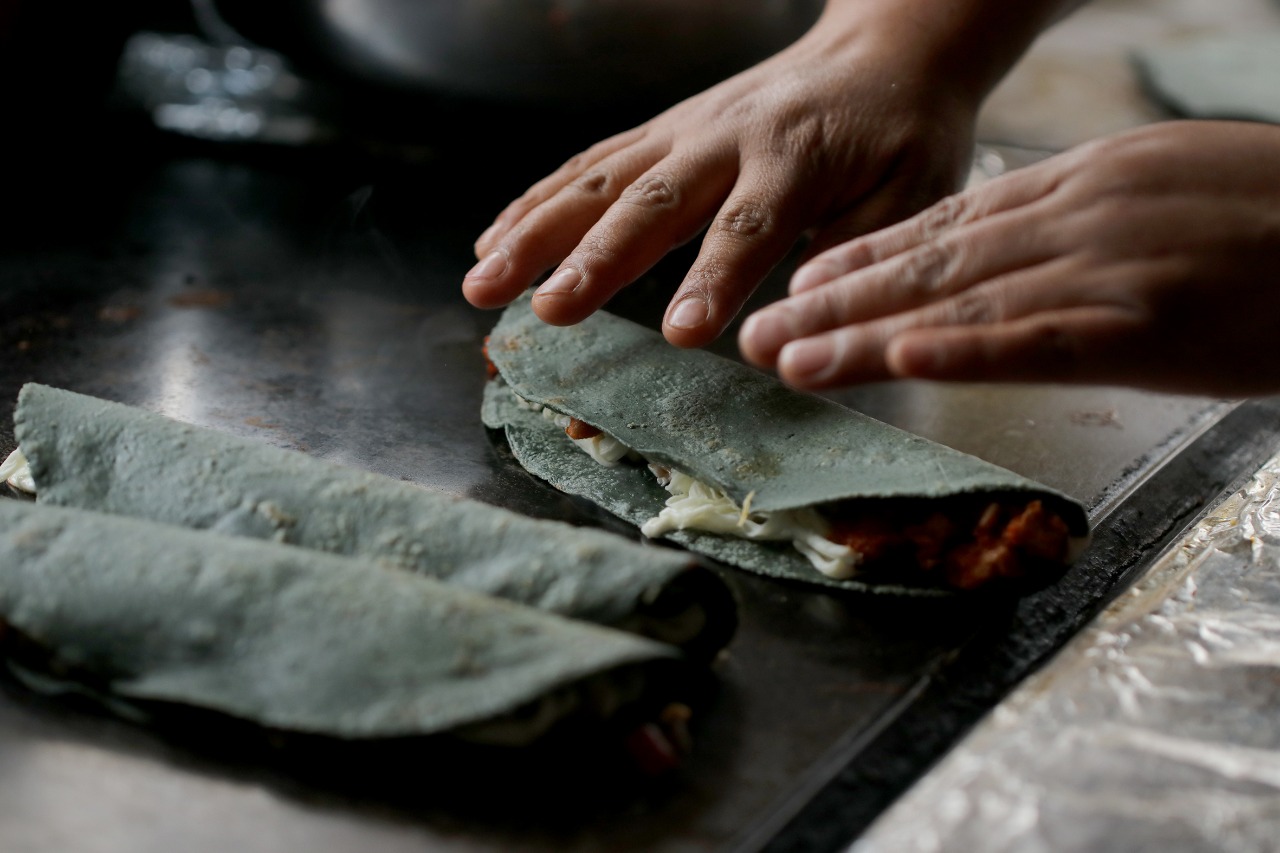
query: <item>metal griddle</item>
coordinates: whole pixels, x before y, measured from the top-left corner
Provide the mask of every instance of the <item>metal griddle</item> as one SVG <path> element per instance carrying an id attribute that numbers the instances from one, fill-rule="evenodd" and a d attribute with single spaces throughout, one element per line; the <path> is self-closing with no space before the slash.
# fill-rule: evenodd
<path id="1" fill-rule="evenodd" d="M 715 669 L 716 693 L 694 726 L 696 752 L 675 776 L 591 804 L 569 799 L 515 820 L 501 801 L 461 810 L 412 796 L 412 778 L 432 768 L 384 767 L 410 787 L 393 803 L 363 794 L 359 778 L 337 789 L 271 765 L 202 750 L 199 734 L 177 740 L 81 706 L 35 695 L 8 677 L 0 681 L 0 849 L 7 851 L 250 851 L 587 850 L 830 849 L 848 840 L 1015 682 L 1062 642 L 1159 546 L 1276 440 L 1269 420 L 1251 407 L 1098 388 L 940 387 L 900 384 L 859 389 L 836 398 L 892 423 L 988 459 L 1082 498 L 1100 525 L 1094 548 L 1064 582 L 1020 602 L 928 601 L 829 593 L 722 570 L 742 600 L 740 634 Z M 410 169 L 343 153 L 223 151 L 126 135 L 127 153 L 36 163 L 6 203 L 25 220 L 0 238 L 0 444 L 12 448 L 11 411 L 20 384 L 34 379 L 532 514 L 637 535 L 611 517 L 528 476 L 477 418 L 484 371 L 478 348 L 496 316 L 467 307 L 457 287 L 471 262 L 470 243 L 502 201 L 546 169 L 545 161 L 493 164 L 456 152 Z M 615 301 L 618 312 L 654 323 L 690 255 L 680 252 Z M 781 272 L 759 298 L 777 295 Z"/>

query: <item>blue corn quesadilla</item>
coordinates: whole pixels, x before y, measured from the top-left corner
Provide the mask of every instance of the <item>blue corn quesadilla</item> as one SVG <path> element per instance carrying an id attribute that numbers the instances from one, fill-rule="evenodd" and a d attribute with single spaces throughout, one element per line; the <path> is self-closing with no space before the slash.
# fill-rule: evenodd
<path id="1" fill-rule="evenodd" d="M 491 373 L 481 412 L 487 426 L 504 431 L 515 458 L 530 471 L 563 491 L 586 497 L 653 537 L 666 539 L 729 564 L 769 576 L 839 588 L 924 594 L 982 588 L 1025 588 L 1050 582 L 1062 573 L 1090 536 L 1084 508 L 1066 495 L 974 457 L 915 436 L 814 395 L 801 393 L 754 369 L 710 353 L 673 348 L 656 332 L 602 311 L 573 327 L 546 326 L 532 313 L 527 296 L 507 308 L 485 344 Z"/>

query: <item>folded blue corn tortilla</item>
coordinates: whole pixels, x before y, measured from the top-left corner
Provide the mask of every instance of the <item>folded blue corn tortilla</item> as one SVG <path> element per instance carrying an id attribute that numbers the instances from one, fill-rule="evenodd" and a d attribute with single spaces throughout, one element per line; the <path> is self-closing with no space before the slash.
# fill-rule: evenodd
<path id="1" fill-rule="evenodd" d="M 1280 36 L 1272 32 L 1252 32 L 1241 34 L 1184 34 L 1161 43 L 1148 44 L 1133 51 L 1132 60 L 1144 89 L 1155 100 L 1177 115 L 1193 118 L 1261 121 L 1280 124 Z"/>
<path id="2" fill-rule="evenodd" d="M 606 720 L 646 705 L 650 711 L 669 699 L 667 676 L 680 655 L 674 647 L 482 595 L 412 573 L 290 546 L 0 498 L 0 634 L 18 671 L 42 684 L 77 685 L 147 716 L 172 707 L 205 708 L 270 729 L 356 740 L 447 734 L 471 741 L 511 746 L 530 743 L 564 720 Z"/>
<path id="3" fill-rule="evenodd" d="M 549 612 L 626 630 L 679 646 L 695 657 L 710 657 L 728 642 L 736 626 L 735 603 L 723 581 L 707 568 L 667 549 L 644 547 L 603 531 L 532 519 L 502 509 L 211 430 L 188 425 L 131 407 L 33 383 L 23 387 L 15 414 L 15 436 L 27 460 L 39 502 L 148 519 L 182 527 L 271 540 L 405 568 L 474 591 L 515 601 Z"/>
<path id="4" fill-rule="evenodd" d="M 796 392 L 770 376 L 709 352 L 674 349 L 656 332 L 602 311 L 571 328 L 545 325 L 532 313 L 527 295 L 506 310 L 485 345 L 492 370 L 481 413 L 486 426 L 504 431 L 515 456 L 525 468 L 564 491 L 584 496 L 643 530 L 730 564 L 774 577 L 850 589 L 909 592 L 1038 585 L 1058 577 L 1090 534 L 1084 508 L 1067 496 L 987 462 L 915 436 L 816 396 Z"/>

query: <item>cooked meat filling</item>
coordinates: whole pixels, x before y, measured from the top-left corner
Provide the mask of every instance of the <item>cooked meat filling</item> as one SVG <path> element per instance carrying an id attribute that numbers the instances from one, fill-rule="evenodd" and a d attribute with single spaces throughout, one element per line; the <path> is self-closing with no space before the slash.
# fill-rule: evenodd
<path id="1" fill-rule="evenodd" d="M 565 428 L 565 432 L 568 437 L 576 441 L 589 439 L 603 434 L 601 430 L 581 420 L 574 418 L 570 418 L 568 424 Z"/>
<path id="2" fill-rule="evenodd" d="M 910 505 L 880 510 L 843 504 L 822 511 L 830 523 L 828 538 L 863 555 L 863 571 L 873 571 L 878 564 L 913 564 L 923 575 L 937 577 L 949 587 L 970 590 L 1001 579 L 1012 580 L 1032 575 L 1037 565 L 1061 565 L 1069 556 L 1070 536 L 1065 522 L 1038 499 L 1022 502 L 1012 497 L 998 500 L 949 501 L 948 511 L 918 509 Z"/>
<path id="3" fill-rule="evenodd" d="M 493 379 L 499 375 L 498 369 L 489 356 L 489 346 L 490 336 L 485 336 L 482 346 L 482 354 L 484 358 L 486 366 L 486 374 L 488 379 Z"/>

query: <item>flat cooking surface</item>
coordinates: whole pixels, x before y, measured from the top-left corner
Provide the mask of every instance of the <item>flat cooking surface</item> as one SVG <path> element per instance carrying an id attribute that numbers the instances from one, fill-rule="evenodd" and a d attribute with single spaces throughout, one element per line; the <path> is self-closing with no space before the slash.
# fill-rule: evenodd
<path id="1" fill-rule="evenodd" d="M 25 222 L 0 238 L 0 444 L 12 448 L 12 403 L 22 382 L 32 380 L 89 393 L 535 515 L 603 526 L 634 537 L 627 527 L 527 476 L 477 418 L 484 373 L 478 347 L 496 317 L 467 307 L 457 287 L 471 260 L 469 245 L 494 211 L 547 164 L 510 164 L 499 173 L 454 155 L 412 170 L 312 154 L 231 157 L 144 141 L 131 155 L 106 162 L 36 168 L 7 199 Z M 743 628 L 716 670 L 719 686 L 708 712 L 695 723 L 696 751 L 683 771 L 650 790 L 554 805 L 535 819 L 505 819 L 499 802 L 483 816 L 412 797 L 413 779 L 431 768 L 387 765 L 384 773 L 404 780 L 407 793 L 392 803 L 362 795 L 358 779 L 340 791 L 262 763 L 232 760 L 109 717 L 32 695 L 9 679 L 0 684 L 0 850 L 261 851 L 455 850 L 692 850 L 756 844 L 911 702 L 931 674 L 999 614 L 990 608 L 827 593 L 725 572 L 742 599 Z M 1117 505 L 1135 485 L 1228 410 L 1204 400 L 1167 398 L 1103 389 L 938 388 L 901 384 L 860 390 L 839 398 L 882 419 L 992 460 L 1080 497 L 1099 515 Z M 678 261 L 660 267 L 617 302 L 618 311 L 652 322 L 678 278 Z"/>

